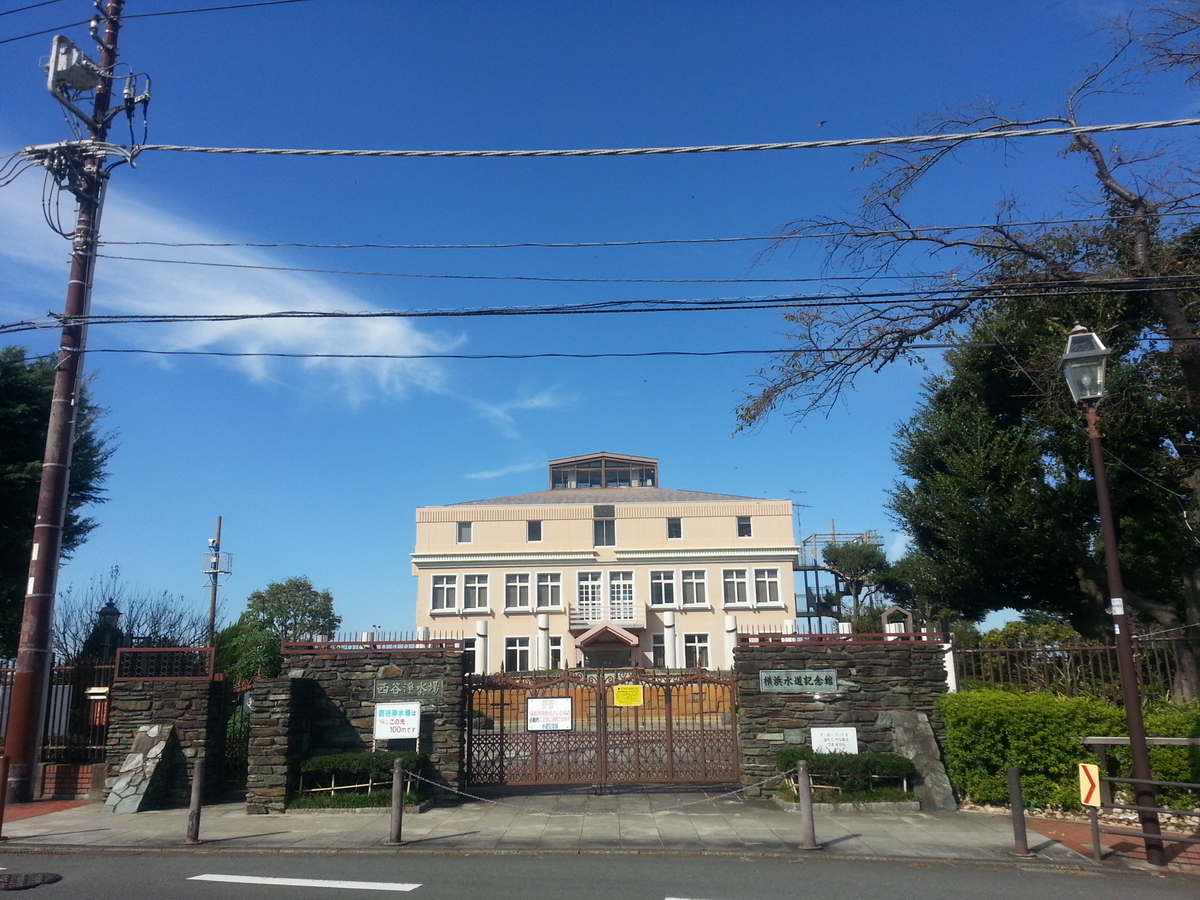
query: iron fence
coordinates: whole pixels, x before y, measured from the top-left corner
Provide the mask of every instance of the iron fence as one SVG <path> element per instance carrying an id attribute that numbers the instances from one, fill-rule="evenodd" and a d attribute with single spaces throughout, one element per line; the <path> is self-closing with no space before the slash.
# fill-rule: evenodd
<path id="1" fill-rule="evenodd" d="M 955 670 L 959 690 L 998 689 L 1025 692 L 1047 691 L 1073 697 L 1094 697 L 1120 704 L 1122 695 L 1116 648 L 1111 646 L 1075 646 L 1069 647 L 995 648 L 953 650 Z M 1164 700 L 1172 695 L 1179 668 L 1179 654 L 1190 651 L 1185 642 L 1178 639 L 1144 639 L 1135 641 L 1134 649 L 1142 695 L 1145 700 Z"/>
<path id="2" fill-rule="evenodd" d="M 103 761 L 105 757 L 108 719 L 108 694 L 114 678 L 114 666 L 110 664 L 82 664 L 70 666 L 56 666 L 52 671 L 43 735 L 41 762 L 85 764 Z M 0 661 L 0 733 L 6 733 L 15 667 L 12 660 Z"/>

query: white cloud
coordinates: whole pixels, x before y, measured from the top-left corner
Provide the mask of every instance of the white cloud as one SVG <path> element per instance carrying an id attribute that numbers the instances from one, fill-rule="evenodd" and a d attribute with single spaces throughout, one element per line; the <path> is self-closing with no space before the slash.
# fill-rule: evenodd
<path id="1" fill-rule="evenodd" d="M 97 262 L 92 312 L 120 314 L 203 314 L 258 313 L 282 310 L 362 310 L 369 304 L 318 276 L 299 273 L 173 265 L 103 259 Z M 89 346 L 283 353 L 420 354 L 445 352 L 463 343 L 461 338 L 426 333 L 404 319 L 321 319 L 92 327 Z M 39 173 L 34 171 L 0 192 L 0 251 L 9 292 L 0 309 L 7 319 L 42 317 L 48 309 L 60 309 L 70 246 L 47 227 L 41 215 Z M 440 364 L 429 360 L 332 359 L 280 360 L 258 357 L 227 360 L 256 382 L 293 380 L 297 369 L 309 374 L 310 387 L 334 391 L 356 404 L 376 396 L 397 397 L 414 388 L 444 393 L 444 372 Z M 232 239 L 127 196 L 108 198 L 101 230 L 107 240 L 150 240 L 180 242 L 218 242 Z M 101 252 L 118 255 L 192 259 L 246 265 L 278 265 L 280 260 L 247 248 L 168 248 L 107 246 Z M 500 411 L 497 420 L 511 428 L 511 417 Z M 70 219 L 69 195 L 63 200 L 64 218 Z M 503 406 L 521 409 L 520 401 Z"/>
<path id="2" fill-rule="evenodd" d="M 480 416 L 494 425 L 507 437 L 517 437 L 514 412 L 560 408 L 572 402 L 570 398 L 560 396 L 551 390 L 547 389 L 535 394 L 521 396 L 516 399 L 504 402 L 490 402 L 467 397 L 459 397 L 462 401 L 478 412 Z"/>
<path id="3" fill-rule="evenodd" d="M 513 465 L 498 469 L 466 474 L 465 478 L 477 480 L 487 480 L 538 469 L 546 464 L 543 462 L 539 461 Z"/>

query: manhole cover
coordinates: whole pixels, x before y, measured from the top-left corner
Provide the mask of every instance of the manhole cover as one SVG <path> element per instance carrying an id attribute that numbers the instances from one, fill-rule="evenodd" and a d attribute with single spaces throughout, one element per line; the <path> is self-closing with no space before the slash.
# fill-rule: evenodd
<path id="1" fill-rule="evenodd" d="M 45 884 L 50 884 L 62 880 L 62 876 L 54 873 L 0 873 L 0 891 L 12 891 L 30 889 Z"/>

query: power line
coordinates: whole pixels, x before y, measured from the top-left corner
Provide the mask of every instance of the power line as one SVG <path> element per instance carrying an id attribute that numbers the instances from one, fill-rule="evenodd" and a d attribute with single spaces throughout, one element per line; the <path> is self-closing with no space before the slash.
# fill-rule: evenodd
<path id="1" fill-rule="evenodd" d="M 88 348 L 84 353 L 135 354 L 178 356 L 250 357 L 298 359 L 368 359 L 391 360 L 516 360 L 561 358 L 568 359 L 641 358 L 664 357 L 711 357 L 749 355 L 780 355 L 798 352 L 830 352 L 864 348 L 811 348 L 800 351 L 781 349 L 750 349 L 707 351 L 659 351 L 580 353 L 545 352 L 521 354 L 363 354 L 341 353 L 299 353 L 255 351 L 162 350 L 138 348 Z M 911 344 L 912 349 L 923 350 L 994 346 L 990 344 L 931 344 Z"/>
<path id="2" fill-rule="evenodd" d="M 62 0 L 43 0 L 43 2 L 34 3 L 26 6 L 6 11 L 0 12 L 0 17 L 12 14 L 26 11 L 40 7 L 52 5 Z"/>
<path id="3" fill-rule="evenodd" d="M 781 150 L 802 150 L 904 145 L 941 144 L 983 140 L 1126 132 L 1200 126 L 1200 117 L 1102 125 L 1073 125 L 1039 128 L 1018 129 L 1009 127 L 973 132 L 791 142 L 632 148 L 520 150 L 354 150 L 275 148 L 240 148 L 160 144 L 140 145 L 129 151 L 131 156 L 150 151 L 160 151 L 213 154 L 326 157 L 449 158 L 584 157 L 671 155 Z"/>
<path id="4" fill-rule="evenodd" d="M 334 269 L 207 261 L 136 257 L 97 253 L 98 257 L 128 261 L 224 268 L 317 274 L 327 274 L 415 279 L 430 279 L 559 283 L 638 284 L 714 284 L 823 282 L 843 280 L 860 281 L 872 279 L 858 276 L 805 277 L 795 278 L 726 278 L 722 279 L 606 278 L 512 275 L 495 275 L 428 273 L 406 273 Z M 1135 286 L 1144 282 L 1158 283 L 1198 279 L 1200 275 L 1180 275 L 1176 276 L 1139 276 L 1104 284 L 1108 287 L 1121 286 Z M 975 289 L 971 284 L 959 284 L 942 288 L 931 288 L 921 293 L 958 293 L 965 289 Z M 1096 282 L 1075 279 L 1053 282 L 1052 286 L 1092 285 Z M 999 286 L 1001 290 L 1013 287 L 1044 286 L 1046 282 L 1023 282 Z M 906 279 L 914 277 L 942 277 L 944 276 L 878 276 L 882 279 Z M 889 296 L 895 294 L 856 294 L 855 296 Z M 908 295 L 913 291 L 899 292 Z"/>
<path id="5" fill-rule="evenodd" d="M 466 244 L 392 244 L 374 243 L 338 244 L 303 242 L 208 242 L 130 241 L 104 240 L 100 244 L 111 246 L 156 246 L 182 248 L 200 247 L 215 248 L 243 247 L 249 248 L 354 249 L 438 250 L 540 248 L 564 249 L 691 244 L 754 242 L 777 242 L 850 236 L 871 237 L 970 230 L 1028 227 L 1043 225 L 1102 224 L 1139 217 L 1126 215 L 1069 219 L 1034 220 L 1021 222 L 1000 222 L 966 225 L 926 226 L 855 231 L 849 234 L 845 231 L 811 232 L 769 235 L 705 238 L 678 238 L 580 242 L 525 242 Z M 1195 216 L 1196 210 L 1157 212 L 1156 217 Z"/>
<path id="6" fill-rule="evenodd" d="M 135 14 L 121 14 L 122 21 L 137 19 L 231 10 L 306 2 L 311 0 L 260 0 L 260 2 L 252 2 L 210 7 Z M 91 24 L 92 19 L 88 19 L 70 23 L 6 39 L 0 41 L 0 45 L 14 42 L 33 37 L 60 32 L 68 28 Z M 23 8 L 28 9 L 47 4 L 43 3 Z M 18 12 L 23 10 L 12 10 Z"/>
<path id="7" fill-rule="evenodd" d="M 256 320 L 491 317 L 740 311 L 786 308 L 790 309 L 861 306 L 869 307 L 884 301 L 888 306 L 942 303 L 960 296 L 971 286 L 936 289 L 930 294 L 950 294 L 947 298 L 913 296 L 912 292 L 881 292 L 851 295 L 771 295 L 735 298 L 694 298 L 678 300 L 612 300 L 573 304 L 406 310 L 324 311 L 316 310 L 286 310 L 258 313 L 188 314 L 115 314 L 68 318 L 52 316 L 43 320 L 29 320 L 0 325 L 0 333 L 14 333 L 56 327 L 66 324 L 106 325 L 115 324 L 181 324 L 203 322 L 231 322 Z M 1077 283 L 1064 290 L 1055 285 L 1029 283 L 1038 290 L 1018 291 L 1002 286 L 991 291 L 1008 299 L 1043 299 L 1049 291 L 1056 297 L 1091 295 L 1099 292 L 1128 289 L 1150 292 L 1185 289 L 1188 285 L 1156 283 L 1167 279 L 1148 279 L 1151 284 L 1141 284 L 1133 279 L 1102 284 Z"/>

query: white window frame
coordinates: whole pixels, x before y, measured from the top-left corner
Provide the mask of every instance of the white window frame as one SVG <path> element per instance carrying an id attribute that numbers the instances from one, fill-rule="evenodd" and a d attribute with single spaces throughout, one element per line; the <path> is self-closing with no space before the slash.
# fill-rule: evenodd
<path id="1" fill-rule="evenodd" d="M 680 603 L 682 609 L 699 609 L 710 608 L 707 587 L 707 570 L 692 570 L 681 571 L 681 580 Z M 689 602 L 689 585 L 691 589 L 692 598 Z M 698 592 L 700 599 L 695 599 Z"/>
<path id="2" fill-rule="evenodd" d="M 650 663 L 652 668 L 665 668 L 666 633 L 650 634 Z"/>
<path id="3" fill-rule="evenodd" d="M 685 668 L 710 668 L 710 635 L 706 633 L 686 633 L 683 635 L 684 641 L 684 660 Z"/>
<path id="4" fill-rule="evenodd" d="M 753 537 L 753 525 L 751 516 L 738 516 L 736 520 L 736 534 L 738 538 L 749 538 Z M 745 533 L 743 533 L 743 525 L 745 529 Z"/>
<path id="5" fill-rule="evenodd" d="M 504 671 L 529 671 L 531 660 L 530 656 L 532 642 L 530 637 L 517 636 L 505 637 L 504 652 Z M 514 654 L 516 666 L 510 666 L 510 654 Z M 524 666 L 520 665 L 523 657 Z"/>
<path id="6" fill-rule="evenodd" d="M 469 611 L 487 610 L 489 606 L 489 574 L 472 573 L 463 575 L 463 587 L 462 610 Z"/>
<path id="7" fill-rule="evenodd" d="M 668 540 L 676 540 L 682 538 L 682 517 L 670 517 L 666 519 L 667 525 L 667 529 L 666 536 Z M 679 534 L 671 535 L 672 523 L 676 524 Z"/>
<path id="8" fill-rule="evenodd" d="M 457 612 L 457 589 L 458 575 L 433 575 L 431 585 L 431 611 L 435 613 L 444 613 Z"/>
<path id="9" fill-rule="evenodd" d="M 676 582 L 676 574 L 674 570 L 651 570 L 649 574 L 650 592 L 650 607 L 655 608 L 677 608 Z"/>
<path id="10" fill-rule="evenodd" d="M 782 605 L 781 601 L 779 572 L 779 568 L 757 568 L 753 570 L 754 576 L 754 601 L 756 606 L 763 607 L 776 607 Z"/>
<path id="11" fill-rule="evenodd" d="M 562 636 L 549 636 L 549 652 L 548 669 L 564 669 L 563 662 L 564 642 Z"/>
<path id="12" fill-rule="evenodd" d="M 562 609 L 562 573 L 537 573 L 536 580 L 536 594 L 534 602 L 538 610 L 555 609 Z M 547 589 L 545 593 L 553 598 L 553 602 L 543 603 L 543 586 Z"/>
<path id="13" fill-rule="evenodd" d="M 748 581 L 749 569 L 722 569 L 722 588 L 723 606 L 728 607 L 746 607 L 750 605 L 750 599 Z"/>
<path id="14" fill-rule="evenodd" d="M 456 523 L 456 542 L 462 544 L 473 543 L 473 523 L 469 521 L 460 521 Z"/>
<path id="15" fill-rule="evenodd" d="M 608 572 L 608 612 L 610 616 L 617 616 L 620 607 L 627 606 L 631 618 L 636 617 L 637 603 L 635 573 L 630 570 L 621 570 Z"/>
<path id="16" fill-rule="evenodd" d="M 543 538 L 543 520 L 526 520 L 527 532 L 527 542 L 541 542 Z M 537 538 L 532 536 L 536 525 Z"/>
<path id="17" fill-rule="evenodd" d="M 504 609 L 508 612 L 516 611 L 527 612 L 531 609 L 531 602 L 530 591 L 531 579 L 529 573 L 506 573 L 504 591 Z M 513 601 L 514 596 L 518 602 Z M 519 602 L 523 599 L 523 603 Z"/>

